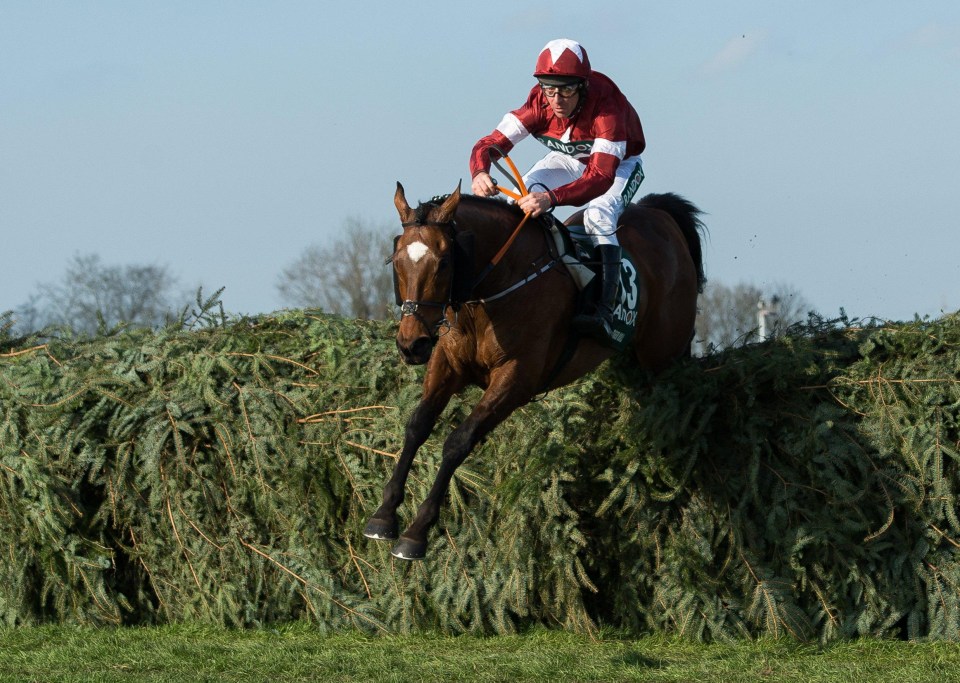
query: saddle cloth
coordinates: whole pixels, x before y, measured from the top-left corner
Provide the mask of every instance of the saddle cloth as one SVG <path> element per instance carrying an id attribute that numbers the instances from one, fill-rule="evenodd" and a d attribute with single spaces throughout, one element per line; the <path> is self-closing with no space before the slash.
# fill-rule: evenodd
<path id="1" fill-rule="evenodd" d="M 578 312 L 595 306 L 598 296 L 600 259 L 594 246 L 582 226 L 566 226 L 555 219 L 550 221 L 547 229 L 555 244 L 560 259 L 581 291 L 578 303 Z M 629 253 L 623 249 L 621 263 L 620 280 L 618 288 L 617 304 L 612 317 L 612 331 L 605 343 L 618 351 L 624 350 L 631 342 L 635 329 L 639 299 L 640 284 L 638 271 Z"/>

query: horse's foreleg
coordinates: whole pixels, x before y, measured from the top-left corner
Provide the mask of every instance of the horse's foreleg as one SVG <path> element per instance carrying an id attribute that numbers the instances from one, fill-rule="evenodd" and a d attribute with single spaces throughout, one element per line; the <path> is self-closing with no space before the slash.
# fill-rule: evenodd
<path id="1" fill-rule="evenodd" d="M 444 444 L 441 463 L 434 483 L 412 522 L 400 537 L 392 552 L 393 556 L 403 559 L 413 560 L 425 557 L 429 532 L 439 518 L 439 512 L 455 470 L 461 465 L 477 443 L 531 396 L 531 392 L 495 388 L 497 383 L 493 383 L 468 418 L 449 435 Z"/>
<path id="2" fill-rule="evenodd" d="M 428 374 L 424 387 L 424 394 L 408 420 L 405 429 L 404 445 L 390 478 L 384 488 L 382 503 L 366 524 L 363 533 L 366 537 L 377 540 L 394 540 L 398 538 L 399 529 L 396 512 L 403 501 L 406 482 L 415 454 L 429 436 L 439 416 L 448 403 L 454 392 L 455 385 L 445 376 L 440 380 L 437 371 Z"/>
<path id="3" fill-rule="evenodd" d="M 438 405 L 434 402 L 421 400 L 406 424 L 404 444 L 391 476 L 384 488 L 382 504 L 368 521 L 363 532 L 366 537 L 378 540 L 394 540 L 398 538 L 399 528 L 395 512 L 403 501 L 406 481 L 416 452 L 428 437 L 444 405 Z"/>

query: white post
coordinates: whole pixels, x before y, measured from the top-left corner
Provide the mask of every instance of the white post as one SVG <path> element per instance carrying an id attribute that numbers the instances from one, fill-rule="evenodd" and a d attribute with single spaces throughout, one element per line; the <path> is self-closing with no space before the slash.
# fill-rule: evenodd
<path id="1" fill-rule="evenodd" d="M 776 326 L 779 318 L 778 311 L 779 297 L 774 296 L 768 305 L 762 297 L 758 302 L 758 335 L 760 341 L 764 341 L 774 336 Z"/>

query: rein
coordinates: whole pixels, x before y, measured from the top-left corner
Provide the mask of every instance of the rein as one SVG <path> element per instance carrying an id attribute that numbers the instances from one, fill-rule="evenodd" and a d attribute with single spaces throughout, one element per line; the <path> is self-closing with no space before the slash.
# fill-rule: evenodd
<path id="1" fill-rule="evenodd" d="M 494 295 L 462 303 L 466 304 L 473 304 L 480 303 L 485 304 L 501 298 L 509 294 L 532 281 L 541 275 L 545 273 L 560 263 L 559 259 L 553 259 L 540 268 L 504 290 Z"/>
<path id="2" fill-rule="evenodd" d="M 510 176 L 511 181 L 519 189 L 517 194 L 498 185 L 497 188 L 499 192 L 517 200 L 527 194 L 527 189 L 517 168 L 509 156 L 498 147 L 494 146 L 500 157 L 506 161 L 510 169 L 510 173 L 506 172 L 496 159 L 491 159 L 492 163 L 506 175 Z M 501 248 L 484 269 L 474 283 L 475 288 L 502 259 L 514 242 L 522 228 L 529 218 L 531 214 L 525 213 L 523 218 Z"/>
<path id="3" fill-rule="evenodd" d="M 512 160 L 498 146 L 492 147 L 507 163 L 513 175 L 506 172 L 496 159 L 491 158 L 492 162 L 503 173 L 509 177 L 518 190 L 518 194 L 498 186 L 500 192 L 516 200 L 527 194 L 527 189 L 520 174 Z M 541 387 L 540 392 L 545 393 L 553 382 L 573 356 L 579 344 L 580 335 L 575 332 L 568 337 L 557 363 Z M 560 259 L 553 259 L 537 271 L 499 294 L 479 300 L 480 303 L 490 302 L 508 294 L 521 287 L 558 264 Z M 496 265 L 510 247 L 530 215 L 526 213 L 523 219 L 500 250 L 475 283 L 479 283 Z"/>
<path id="4" fill-rule="evenodd" d="M 493 148 L 508 165 L 511 171 L 509 172 L 501 166 L 498 160 L 491 157 L 492 163 L 505 175 L 507 175 L 518 191 L 517 193 L 504 189 L 498 185 L 498 191 L 516 200 L 527 194 L 527 190 L 523 181 L 522 177 L 517 168 L 509 156 L 502 151 L 499 147 L 493 145 Z"/>

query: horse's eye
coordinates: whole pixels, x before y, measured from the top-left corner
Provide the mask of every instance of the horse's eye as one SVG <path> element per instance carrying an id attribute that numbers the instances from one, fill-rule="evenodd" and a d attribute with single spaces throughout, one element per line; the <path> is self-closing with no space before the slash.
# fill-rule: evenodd
<path id="1" fill-rule="evenodd" d="M 448 257 L 443 257 L 439 259 L 438 266 L 438 271 L 441 272 L 445 271 L 449 266 L 450 262 Z"/>

